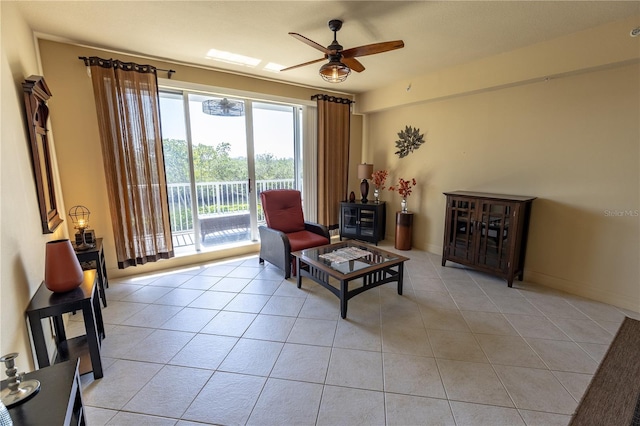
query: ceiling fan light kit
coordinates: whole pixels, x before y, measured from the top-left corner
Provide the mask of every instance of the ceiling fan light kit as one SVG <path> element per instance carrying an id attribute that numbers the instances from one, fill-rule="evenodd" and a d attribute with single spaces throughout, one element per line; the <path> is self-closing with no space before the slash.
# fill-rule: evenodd
<path id="1" fill-rule="evenodd" d="M 343 22 L 337 19 L 329 21 L 328 25 L 330 29 L 334 34 L 333 43 L 325 48 L 321 45 L 297 33 L 290 32 L 289 34 L 300 41 L 324 53 L 324 58 L 318 59 L 293 66 L 280 70 L 285 71 L 308 65 L 322 61 L 328 58 L 329 62 L 323 65 L 319 71 L 320 76 L 327 82 L 336 83 L 345 81 L 351 71 L 362 72 L 366 68 L 355 58 L 402 48 L 404 44 L 402 40 L 398 40 L 361 46 L 344 50 L 342 45 L 338 44 L 336 33 L 341 29 Z"/>
<path id="2" fill-rule="evenodd" d="M 345 81 L 351 72 L 351 69 L 340 61 L 339 59 L 332 59 L 329 63 L 322 65 L 319 71 L 320 76 L 326 81 L 333 83 L 337 83 Z"/>

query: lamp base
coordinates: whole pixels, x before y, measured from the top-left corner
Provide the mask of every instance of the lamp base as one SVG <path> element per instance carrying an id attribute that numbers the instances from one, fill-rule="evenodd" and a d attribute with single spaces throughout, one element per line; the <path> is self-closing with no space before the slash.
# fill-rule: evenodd
<path id="1" fill-rule="evenodd" d="M 90 229 L 85 229 L 84 233 L 78 232 L 75 233 L 74 244 L 75 249 L 83 243 L 90 245 L 95 244 L 96 240 L 94 230 Z"/>
<path id="2" fill-rule="evenodd" d="M 83 251 L 95 248 L 95 244 L 91 244 L 83 243 L 82 244 L 74 246 L 74 249 L 78 251 Z"/>
<path id="3" fill-rule="evenodd" d="M 360 185 L 361 192 L 362 196 L 361 202 L 363 203 L 367 203 L 368 202 L 367 195 L 368 197 L 369 185 L 367 179 L 363 179 Z"/>
<path id="4" fill-rule="evenodd" d="M 93 235 L 93 231 L 90 233 L 85 230 L 86 229 L 81 228 L 79 233 L 76 233 L 76 241 L 75 250 L 79 251 L 83 251 L 88 250 L 95 247 Z"/>
<path id="5" fill-rule="evenodd" d="M 3 389 L 1 392 L 1 399 L 3 404 L 8 408 L 26 401 L 35 395 L 40 389 L 40 382 L 37 380 L 27 380 L 19 383 L 19 387 L 14 391 L 8 388 Z"/>

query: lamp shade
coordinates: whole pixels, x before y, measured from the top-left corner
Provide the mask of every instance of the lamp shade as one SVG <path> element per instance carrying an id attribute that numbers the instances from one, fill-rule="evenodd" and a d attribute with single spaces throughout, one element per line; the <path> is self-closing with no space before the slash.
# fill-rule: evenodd
<path id="1" fill-rule="evenodd" d="M 370 179 L 372 178 L 373 168 L 373 164 L 369 164 L 363 163 L 365 164 L 359 164 L 358 167 L 358 178 L 361 179 Z"/>
<path id="2" fill-rule="evenodd" d="M 84 277 L 83 272 L 75 252 L 69 239 L 49 241 L 46 245 L 45 262 L 45 286 L 53 292 L 61 293 L 73 290 L 82 284 Z"/>
<path id="3" fill-rule="evenodd" d="M 319 73 L 320 75 L 325 81 L 333 83 L 337 83 L 345 81 L 351 71 L 349 67 L 341 62 L 339 58 L 331 58 L 329 62 L 325 64 L 320 68 Z"/>
<path id="4" fill-rule="evenodd" d="M 69 215 L 76 229 L 84 229 L 88 228 L 89 222 L 90 212 L 88 208 L 81 205 L 77 205 L 72 207 L 69 211 Z"/>

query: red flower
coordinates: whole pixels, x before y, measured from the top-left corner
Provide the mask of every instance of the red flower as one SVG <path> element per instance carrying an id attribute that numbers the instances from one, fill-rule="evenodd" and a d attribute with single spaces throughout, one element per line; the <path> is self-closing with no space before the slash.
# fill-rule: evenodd
<path id="1" fill-rule="evenodd" d="M 380 170 L 373 173 L 372 172 L 372 177 L 373 185 L 374 185 L 376 189 L 381 190 L 385 188 L 384 184 L 385 184 L 386 179 L 388 176 L 388 171 L 386 170 Z"/>
<path id="2" fill-rule="evenodd" d="M 397 190 L 400 195 L 404 198 L 408 197 L 412 191 L 412 187 L 417 184 L 416 179 L 414 178 L 405 181 L 404 179 L 400 178 L 397 185 L 388 187 L 390 191 L 395 191 Z"/>

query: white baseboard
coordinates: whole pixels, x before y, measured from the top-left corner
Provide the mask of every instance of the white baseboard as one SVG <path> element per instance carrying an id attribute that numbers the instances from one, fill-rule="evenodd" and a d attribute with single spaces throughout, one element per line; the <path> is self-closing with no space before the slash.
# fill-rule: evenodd
<path id="1" fill-rule="evenodd" d="M 532 271 L 525 268 L 524 275 L 525 280 L 579 296 L 605 303 L 640 313 L 640 300 L 631 300 L 628 295 L 617 293 L 609 289 L 605 290 L 584 284 L 586 283 L 572 281 L 538 272 Z"/>
<path id="2" fill-rule="evenodd" d="M 635 312 L 640 313 L 640 299 L 636 298 L 631 298 L 627 295 L 618 293 L 609 289 L 604 289 L 586 285 L 582 282 L 578 282 L 552 276 L 525 268 L 524 275 L 525 280 L 589 299 L 605 303 Z M 442 247 L 434 244 L 428 244 L 426 250 L 432 253 L 438 254 L 442 254 Z"/>

